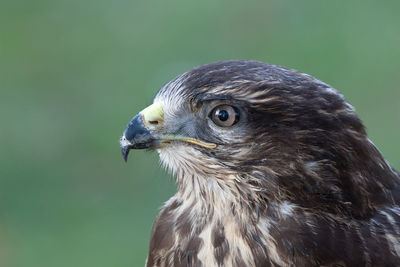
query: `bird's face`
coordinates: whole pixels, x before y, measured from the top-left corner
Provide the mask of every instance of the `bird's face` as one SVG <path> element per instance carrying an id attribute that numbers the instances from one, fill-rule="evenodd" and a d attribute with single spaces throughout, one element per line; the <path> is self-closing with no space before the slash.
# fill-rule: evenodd
<path id="1" fill-rule="evenodd" d="M 199 199 L 207 197 L 216 205 L 227 200 L 242 203 L 267 203 L 273 200 L 287 200 L 304 207 L 316 207 L 331 212 L 344 212 L 361 217 L 372 211 L 371 201 L 379 202 L 387 196 L 386 188 L 392 187 L 394 173 L 377 149 L 367 137 L 363 125 L 353 109 L 336 90 L 311 76 L 277 66 L 251 61 L 224 61 L 201 66 L 183 74 L 164 86 L 155 98 L 153 104 L 143 110 L 130 121 L 121 139 L 122 153 L 126 161 L 130 149 L 156 149 L 164 166 L 176 175 L 179 190 L 185 198 Z M 374 198 L 370 197 L 370 192 L 374 192 Z"/>
<path id="2" fill-rule="evenodd" d="M 234 98 L 229 94 L 217 91 L 205 93 L 186 94 L 182 91 L 187 88 L 182 88 L 177 93 L 170 95 L 171 86 L 175 83 L 170 83 L 156 96 L 154 103 L 135 116 L 128 125 L 121 139 L 122 153 L 126 161 L 130 149 L 157 149 L 165 166 L 175 173 L 185 169 L 191 172 L 204 173 L 224 167 L 224 162 L 228 163 L 227 159 L 238 153 L 243 154 L 246 150 L 245 143 L 249 136 L 247 124 L 247 111 L 244 103 Z M 226 158 L 222 162 L 220 158 Z"/>
<path id="3" fill-rule="evenodd" d="M 336 90 L 308 75 L 273 65 L 249 61 L 227 61 L 202 66 L 194 69 L 178 77 L 163 87 L 155 98 L 153 104 L 143 110 L 130 121 L 121 139 L 122 152 L 126 161 L 130 149 L 156 149 L 159 153 L 162 163 L 171 171 L 181 177 L 192 175 L 225 179 L 235 176 L 234 180 L 238 183 L 269 189 L 263 191 L 282 194 L 282 189 L 287 192 L 300 192 L 307 198 L 309 194 L 322 189 L 321 182 L 329 184 L 329 188 L 337 188 L 337 173 L 345 171 L 347 167 L 342 162 L 352 163 L 352 156 L 370 148 L 355 148 L 367 139 L 362 124 L 352 108 Z"/>

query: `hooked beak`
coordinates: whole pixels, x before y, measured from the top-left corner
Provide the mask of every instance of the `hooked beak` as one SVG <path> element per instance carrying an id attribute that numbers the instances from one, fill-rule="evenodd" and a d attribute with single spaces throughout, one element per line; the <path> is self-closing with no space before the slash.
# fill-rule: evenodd
<path id="1" fill-rule="evenodd" d="M 141 114 L 137 114 L 129 123 L 126 128 L 120 142 L 121 144 L 122 154 L 125 161 L 127 161 L 127 159 L 130 149 L 143 149 L 156 147 L 160 144 L 160 139 L 158 135 L 148 129 L 145 125 L 143 120 L 143 116 Z"/>
<path id="2" fill-rule="evenodd" d="M 181 141 L 194 144 L 206 148 L 215 148 L 216 144 L 205 142 L 194 138 L 172 134 L 161 134 L 159 133 L 163 126 L 164 113 L 162 105 L 158 103 L 154 103 L 140 112 L 140 113 L 134 116 L 127 126 L 120 141 L 122 155 L 125 161 L 127 160 L 130 149 L 153 149 L 160 148 L 174 141 Z"/>

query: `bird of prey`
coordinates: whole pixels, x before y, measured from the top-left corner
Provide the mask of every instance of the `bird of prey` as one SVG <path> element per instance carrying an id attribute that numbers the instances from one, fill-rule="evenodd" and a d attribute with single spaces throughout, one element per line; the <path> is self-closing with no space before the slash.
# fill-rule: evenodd
<path id="1" fill-rule="evenodd" d="M 146 264 L 148 266 L 400 266 L 400 175 L 389 164 L 367 136 L 364 126 L 352 107 L 337 90 L 309 75 L 274 65 L 254 61 L 234 60 L 212 63 L 195 68 L 179 76 L 164 86 L 155 97 L 153 104 L 143 110 L 130 121 L 121 138 L 122 154 L 126 161 L 130 149 L 153 149 L 158 151 L 162 164 L 176 177 L 177 193 L 165 203 L 154 224 Z"/>

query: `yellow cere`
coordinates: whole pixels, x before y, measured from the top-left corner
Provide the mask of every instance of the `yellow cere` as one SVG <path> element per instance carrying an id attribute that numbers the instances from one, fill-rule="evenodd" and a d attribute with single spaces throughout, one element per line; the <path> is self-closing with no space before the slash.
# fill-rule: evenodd
<path id="1" fill-rule="evenodd" d="M 146 125 L 153 124 L 156 122 L 159 124 L 163 122 L 163 114 L 164 116 L 163 106 L 159 103 L 153 103 L 153 104 L 147 107 L 140 112 L 140 114 L 142 114 L 144 121 Z"/>

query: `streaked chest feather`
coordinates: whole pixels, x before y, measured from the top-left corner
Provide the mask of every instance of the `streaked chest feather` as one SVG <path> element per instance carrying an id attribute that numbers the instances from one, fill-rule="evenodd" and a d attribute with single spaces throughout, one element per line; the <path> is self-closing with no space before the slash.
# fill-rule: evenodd
<path id="1" fill-rule="evenodd" d="M 167 202 L 156 221 L 153 230 L 147 266 L 293 266 L 334 266 L 338 264 L 345 266 L 354 266 L 360 263 L 364 266 L 379 266 L 383 254 L 387 262 L 395 264 L 399 263 L 400 244 L 399 233 L 400 229 L 399 220 L 400 213 L 398 208 L 389 208 L 378 213 L 373 219 L 366 221 L 341 221 L 335 218 L 308 213 L 288 202 L 280 203 L 271 203 L 269 217 L 264 214 L 259 215 L 257 210 L 246 210 L 237 203 L 233 203 L 220 201 L 219 206 L 207 205 L 201 200 L 184 201 L 178 193 Z"/>
<path id="2" fill-rule="evenodd" d="M 274 239 L 269 233 L 269 227 L 276 227 L 274 221 L 264 217 L 258 217 L 256 209 L 249 214 L 236 203 L 226 203 L 214 206 L 206 206 L 200 201 L 182 201 L 178 194 L 169 200 L 157 219 L 153 232 L 148 261 L 148 266 L 268 266 L 271 261 L 283 266 L 287 265 L 281 258 Z M 286 204 L 282 208 L 287 214 L 292 209 Z"/>
<path id="3" fill-rule="evenodd" d="M 210 159 L 206 161 L 201 160 L 201 155 L 192 149 L 177 145 L 174 150 L 164 150 L 160 155 L 161 162 L 176 176 L 178 184 L 178 193 L 165 204 L 154 225 L 147 262 L 147 266 L 316 266 L 358 266 L 379 266 L 383 257 L 392 266 L 400 266 L 400 212 L 396 205 L 381 210 L 369 220 L 357 220 L 323 212 L 317 212 L 297 206 L 286 200 L 262 202 L 255 201 L 258 188 L 252 188 L 250 183 L 240 184 L 242 177 L 222 170 L 218 163 Z M 310 163 L 307 167 L 312 171 L 317 167 Z"/>
<path id="4" fill-rule="evenodd" d="M 269 228 L 273 222 L 267 217 L 261 214 L 259 209 L 254 206 L 250 206 L 249 200 L 254 192 L 237 184 L 241 179 L 229 173 L 221 173 L 220 168 L 215 162 L 209 162 L 205 165 L 200 159 L 202 155 L 197 155 L 195 150 L 177 145 L 174 150 L 159 150 L 162 163 L 175 175 L 178 182 L 178 193 L 168 201 L 155 222 L 147 265 L 150 266 L 260 266 L 264 266 L 270 259 L 284 266 L 284 262 L 280 258 L 273 237 L 269 235 Z M 286 204 L 281 206 L 282 214 L 289 214 L 292 210 L 291 205 Z M 209 176 L 209 173 L 221 174 L 219 177 Z M 243 200 L 243 196 L 250 198 Z"/>

